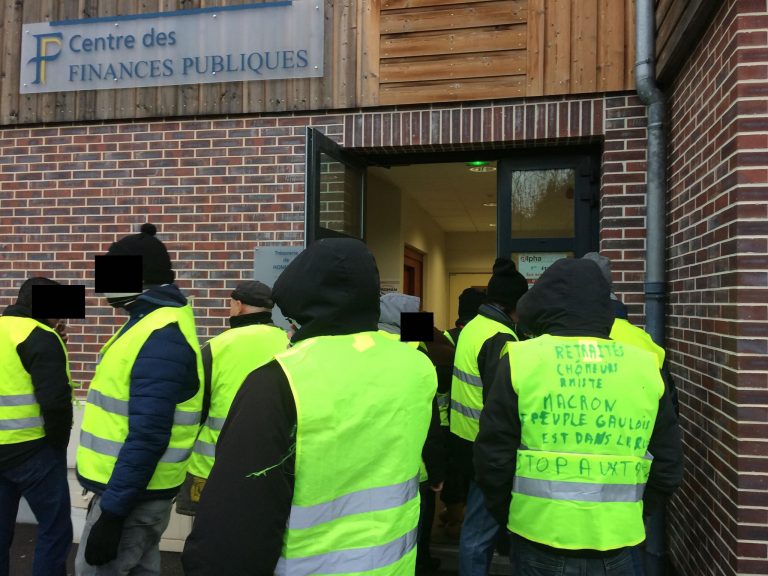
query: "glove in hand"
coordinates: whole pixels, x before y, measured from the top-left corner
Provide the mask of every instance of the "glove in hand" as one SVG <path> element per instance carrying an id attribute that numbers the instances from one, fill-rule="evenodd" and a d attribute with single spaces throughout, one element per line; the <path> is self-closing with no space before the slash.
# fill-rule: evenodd
<path id="1" fill-rule="evenodd" d="M 125 518 L 116 516 L 102 510 L 100 516 L 91 529 L 87 542 L 85 552 L 85 559 L 88 564 L 94 566 L 100 566 L 108 563 L 116 558 L 121 537 Z"/>

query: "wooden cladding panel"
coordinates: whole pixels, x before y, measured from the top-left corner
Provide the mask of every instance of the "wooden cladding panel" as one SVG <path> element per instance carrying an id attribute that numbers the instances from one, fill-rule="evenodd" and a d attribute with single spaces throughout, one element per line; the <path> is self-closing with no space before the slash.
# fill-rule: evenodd
<path id="1" fill-rule="evenodd" d="M 711 18 L 721 6 L 721 0 L 658 0 L 656 7 L 656 35 L 657 75 L 662 84 L 667 83 L 672 79 L 681 65 L 689 56 L 691 50 L 699 40 Z"/>
<path id="2" fill-rule="evenodd" d="M 381 58 L 396 58 L 400 57 L 468 53 L 476 53 L 480 44 L 486 51 L 525 49 L 527 44 L 525 24 L 518 24 L 476 29 L 463 29 L 448 31 L 435 31 L 415 34 L 387 36 L 382 37 L 380 49 Z"/>
<path id="3" fill-rule="evenodd" d="M 472 78 L 455 81 L 450 80 L 433 82 L 403 83 L 382 84 L 380 98 L 382 104 L 415 104 L 425 102 L 438 102 L 462 100 L 472 100 L 521 97 L 525 96 L 525 75 L 505 76 L 494 78 Z"/>
<path id="4" fill-rule="evenodd" d="M 634 28 L 635 17 L 634 0 L 530 0 L 528 7 L 528 27 L 527 96 L 534 96 L 630 90 L 634 88 Z"/>
<path id="5" fill-rule="evenodd" d="M 526 21 L 525 3 L 518 0 L 496 0 L 449 7 L 443 6 L 382 12 L 381 23 L 381 34 L 389 34 L 441 30 L 460 29 L 521 22 Z"/>
<path id="6" fill-rule="evenodd" d="M 527 0 L 504 0 L 453 2 L 438 2 L 434 0 L 382 0 L 381 22 L 379 103 L 384 104 L 404 104 L 437 101 L 470 100 L 524 96 L 526 64 L 526 36 Z"/>
<path id="7" fill-rule="evenodd" d="M 388 60 L 380 66 L 381 82 L 385 83 L 394 82 L 408 82 L 463 78 L 494 77 L 509 75 L 519 75 L 525 73 L 525 51 L 503 51 L 474 54 L 449 55 L 436 57 L 395 59 Z"/>

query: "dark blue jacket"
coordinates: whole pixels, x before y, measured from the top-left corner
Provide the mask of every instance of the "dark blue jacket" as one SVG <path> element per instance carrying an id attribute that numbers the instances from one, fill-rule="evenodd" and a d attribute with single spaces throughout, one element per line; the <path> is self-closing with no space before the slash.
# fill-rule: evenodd
<path id="1" fill-rule="evenodd" d="M 182 334 L 177 324 L 172 324 L 152 333 L 141 349 L 131 372 L 128 422 L 129 430 L 110 479 L 106 485 L 90 481 L 78 475 L 80 482 L 85 488 L 102 496 L 101 508 L 114 515 L 124 517 L 128 515 L 138 501 L 153 499 L 171 499 L 177 493 L 178 487 L 168 490 L 148 490 L 147 486 L 170 440 L 176 405 L 189 399 L 197 393 L 200 384 L 197 372 L 196 355 Z M 150 289 L 125 307 L 131 316 L 119 334 L 124 333 L 143 317 L 160 307 L 181 307 L 187 303 L 186 299 L 174 284 Z M 112 346 L 120 346 L 119 338 Z"/>

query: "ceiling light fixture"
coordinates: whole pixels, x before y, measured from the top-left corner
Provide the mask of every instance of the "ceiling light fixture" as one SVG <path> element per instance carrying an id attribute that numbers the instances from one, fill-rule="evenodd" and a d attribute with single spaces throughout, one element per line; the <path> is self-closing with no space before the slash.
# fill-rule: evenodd
<path id="1" fill-rule="evenodd" d="M 495 207 L 497 206 L 496 202 L 487 202 L 482 204 L 485 207 Z"/>
<path id="2" fill-rule="evenodd" d="M 496 227 L 496 224 L 495 223 L 491 223 L 490 225 L 489 223 L 489 227 Z"/>

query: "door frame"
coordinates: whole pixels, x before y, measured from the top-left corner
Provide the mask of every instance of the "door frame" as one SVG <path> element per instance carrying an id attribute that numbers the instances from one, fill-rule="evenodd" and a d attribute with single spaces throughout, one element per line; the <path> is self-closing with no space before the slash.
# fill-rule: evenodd
<path id="1" fill-rule="evenodd" d="M 367 168 L 368 163 L 362 158 L 342 147 L 317 129 L 307 126 L 306 133 L 305 156 L 306 160 L 305 179 L 305 225 L 304 244 L 305 248 L 316 240 L 326 237 L 351 237 L 365 241 L 365 224 Z M 325 228 L 320 225 L 321 165 L 322 153 L 351 169 L 354 177 L 357 181 L 360 195 L 360 238 Z"/>

